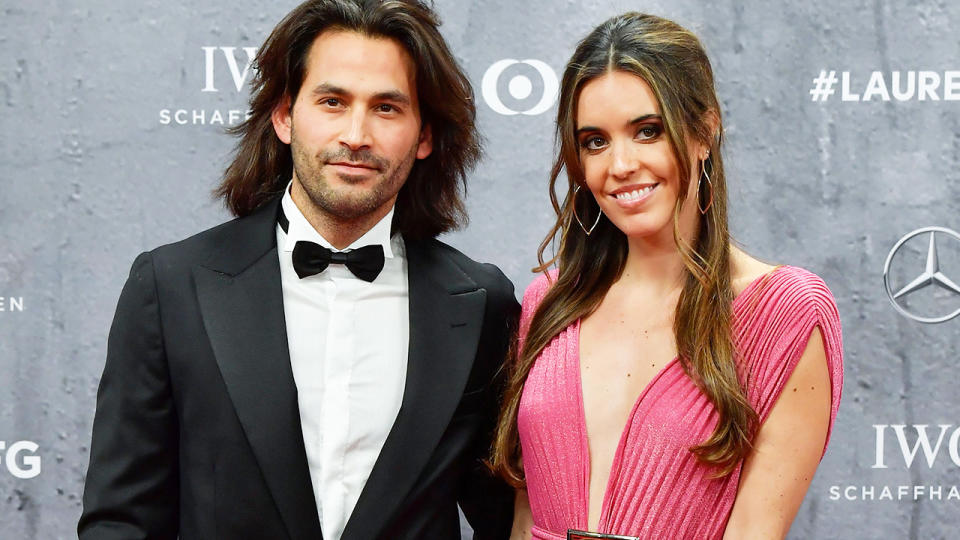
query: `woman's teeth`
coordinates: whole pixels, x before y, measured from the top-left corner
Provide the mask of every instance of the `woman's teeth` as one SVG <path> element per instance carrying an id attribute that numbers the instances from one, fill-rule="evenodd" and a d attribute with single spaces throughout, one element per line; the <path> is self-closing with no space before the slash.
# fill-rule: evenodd
<path id="1" fill-rule="evenodd" d="M 654 189 L 657 185 L 652 185 L 641 189 L 619 193 L 614 196 L 619 200 L 624 201 L 630 201 L 637 200 Z"/>

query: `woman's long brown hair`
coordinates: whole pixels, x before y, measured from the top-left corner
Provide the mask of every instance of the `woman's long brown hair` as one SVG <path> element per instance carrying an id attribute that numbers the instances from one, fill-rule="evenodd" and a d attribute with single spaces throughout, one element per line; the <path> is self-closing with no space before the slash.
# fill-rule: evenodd
<path id="1" fill-rule="evenodd" d="M 680 363 L 717 409 L 718 423 L 710 438 L 690 449 L 701 461 L 714 467 L 716 476 L 728 475 L 749 450 L 757 418 L 747 399 L 737 371 L 731 325 L 733 294 L 730 279 L 730 239 L 727 215 L 727 196 L 721 152 L 721 116 L 709 60 L 697 37 L 674 22 L 646 14 L 627 13 L 605 21 L 581 41 L 565 69 L 561 86 L 556 134 L 559 152 L 550 175 L 550 199 L 558 218 L 538 249 L 539 272 L 556 264 L 560 272 L 533 315 L 523 345 L 511 355 L 509 378 L 489 466 L 517 488 L 524 485 L 517 421 L 523 387 L 532 366 L 543 349 L 570 324 L 594 311 L 623 270 L 628 250 L 626 236 L 604 216 L 588 238 L 575 220 L 574 211 L 588 227 L 596 217 L 597 205 L 586 186 L 575 133 L 577 100 L 584 83 L 615 70 L 639 75 L 652 89 L 660 106 L 665 130 L 680 171 L 692 171 L 687 141 L 695 141 L 710 147 L 710 157 L 701 165 L 709 175 L 710 183 L 703 177 L 698 203 L 709 210 L 699 216 L 698 232 L 691 245 L 680 236 L 679 217 L 687 198 L 679 197 L 673 214 L 673 235 L 687 273 L 677 305 L 673 327 Z M 567 195 L 561 203 L 555 193 L 558 180 L 565 170 L 567 179 Z M 556 256 L 545 261 L 544 253 L 559 237 Z M 687 193 L 690 177 L 681 173 L 679 193 Z M 581 186 L 579 196 L 574 196 L 574 187 Z"/>

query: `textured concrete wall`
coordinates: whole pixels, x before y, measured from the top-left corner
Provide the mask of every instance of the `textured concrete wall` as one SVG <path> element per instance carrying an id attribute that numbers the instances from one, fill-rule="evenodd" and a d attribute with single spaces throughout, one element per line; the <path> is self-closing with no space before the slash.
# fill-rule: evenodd
<path id="1" fill-rule="evenodd" d="M 488 67 L 504 58 L 541 60 L 559 73 L 576 40 L 606 17 L 631 8 L 668 16 L 699 33 L 713 61 L 726 122 L 726 149 L 734 235 L 749 251 L 767 260 L 804 266 L 824 277 L 837 299 L 845 328 L 846 386 L 831 445 L 791 531 L 791 538 L 948 538 L 960 527 L 960 498 L 950 498 L 960 467 L 950 459 L 958 422 L 955 376 L 960 342 L 960 317 L 935 326 L 916 322 L 896 312 L 883 289 L 883 268 L 890 249 L 906 233 L 929 224 L 960 231 L 960 117 L 949 71 L 960 70 L 960 4 L 933 0 L 828 2 L 552 0 L 517 2 L 512 0 L 438 1 L 444 32 L 476 86 L 487 156 L 470 180 L 470 227 L 446 238 L 473 256 L 499 264 L 522 290 L 531 280 L 536 247 L 552 220 L 546 194 L 555 107 L 540 115 L 499 115 L 481 95 L 480 83 Z M 233 144 L 210 116 L 245 110 L 246 90 L 237 92 L 222 47 L 234 47 L 238 70 L 247 65 L 243 47 L 256 47 L 294 2 L 66 1 L 6 2 L 0 4 L 0 442 L 0 538 L 70 538 L 78 516 L 97 384 L 104 358 L 106 333 L 123 280 L 136 253 L 184 237 L 226 219 L 223 207 L 209 196 Z M 904 90 L 909 71 L 936 73 L 940 84 L 921 98 L 884 100 L 875 82 L 870 101 L 842 101 L 840 82 L 826 101 L 813 101 L 810 92 L 821 71 L 849 72 L 849 91 L 864 96 L 872 71 L 880 71 L 888 88 L 894 72 L 901 72 Z M 505 70 L 497 92 L 506 106 L 526 110 L 538 101 L 545 84 L 533 66 L 520 64 Z M 906 242 L 890 268 L 895 290 L 923 271 L 929 234 Z M 960 296 L 931 286 L 904 302 L 908 310 L 939 315 L 960 307 Z M 942 272 L 960 284 L 960 240 L 942 232 L 937 237 Z M 921 450 L 908 468 L 895 429 L 872 426 L 901 425 L 907 451 L 915 447 L 917 426 L 930 424 L 932 466 Z M 893 500 L 847 500 L 848 486 L 862 499 L 862 487 L 891 488 Z M 530 98 L 511 97 L 507 83 L 520 74 L 533 83 Z M 178 110 L 204 110 L 205 123 L 176 124 Z M 207 90 L 205 47 L 214 47 L 213 92 Z M 897 494 L 898 486 L 924 486 L 928 492 L 917 500 Z M 42 460 L 41 474 L 29 477 L 34 454 Z M 878 432 L 885 468 L 877 467 Z M 37 443 L 33 452 L 16 441 Z M 939 485 L 940 501 L 928 494 Z"/>

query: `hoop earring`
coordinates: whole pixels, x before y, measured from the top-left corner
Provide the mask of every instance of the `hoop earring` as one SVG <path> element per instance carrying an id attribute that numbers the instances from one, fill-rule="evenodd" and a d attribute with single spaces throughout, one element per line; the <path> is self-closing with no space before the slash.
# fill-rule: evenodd
<path id="1" fill-rule="evenodd" d="M 713 186 L 712 181 L 707 170 L 706 164 L 710 158 L 708 152 L 706 159 L 701 160 L 701 174 L 698 180 L 698 184 L 697 195 L 698 199 L 697 204 L 699 210 L 702 215 L 705 215 L 711 207 L 713 202 Z M 701 206 L 700 199 L 700 189 L 705 176 L 709 189 L 709 198 L 706 207 Z"/>
<path id="2" fill-rule="evenodd" d="M 572 208 L 573 213 L 576 220 L 586 235 L 586 236 L 590 236 L 596 227 L 602 214 L 602 210 L 599 211 L 596 219 L 593 225 L 588 229 L 584 225 L 577 214 L 575 205 L 576 195 L 580 189 L 580 184 L 575 185 L 573 193 Z"/>

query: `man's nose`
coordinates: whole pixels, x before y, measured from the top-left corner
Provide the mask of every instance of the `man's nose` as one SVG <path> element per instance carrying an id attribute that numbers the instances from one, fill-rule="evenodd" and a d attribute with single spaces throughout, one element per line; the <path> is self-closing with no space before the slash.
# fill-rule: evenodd
<path id="1" fill-rule="evenodd" d="M 348 148 L 352 151 L 357 151 L 369 147 L 371 142 L 368 128 L 366 115 L 360 109 L 352 111 L 347 120 L 349 123 L 341 133 L 340 139 L 340 143 Z"/>

